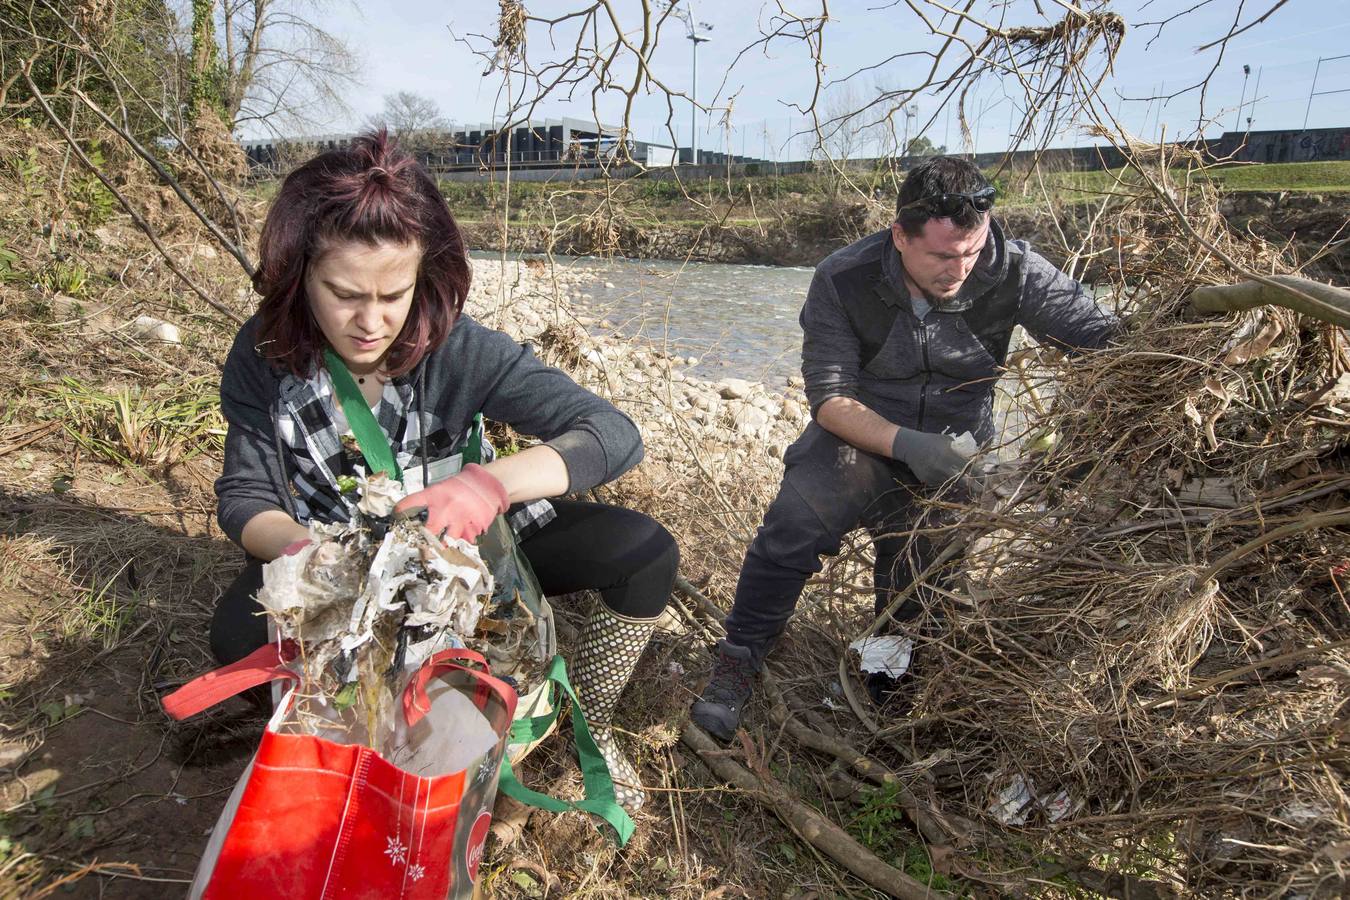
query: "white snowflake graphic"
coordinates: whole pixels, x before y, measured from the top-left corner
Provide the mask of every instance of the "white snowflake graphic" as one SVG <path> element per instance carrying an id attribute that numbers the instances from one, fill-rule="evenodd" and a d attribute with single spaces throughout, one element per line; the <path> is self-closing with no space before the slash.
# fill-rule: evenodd
<path id="1" fill-rule="evenodd" d="M 425 867 L 420 864 L 414 864 L 409 866 L 408 873 L 413 881 L 418 881 L 426 875 Z"/>
<path id="2" fill-rule="evenodd" d="M 484 759 L 475 775 L 475 784 L 480 784 L 484 783 L 495 774 L 500 764 L 491 755 Z"/>
<path id="3" fill-rule="evenodd" d="M 388 844 L 385 854 L 390 858 L 392 864 L 397 865 L 405 865 L 407 862 L 408 847 L 402 844 L 399 838 L 395 836 L 391 836 L 387 838 Z"/>

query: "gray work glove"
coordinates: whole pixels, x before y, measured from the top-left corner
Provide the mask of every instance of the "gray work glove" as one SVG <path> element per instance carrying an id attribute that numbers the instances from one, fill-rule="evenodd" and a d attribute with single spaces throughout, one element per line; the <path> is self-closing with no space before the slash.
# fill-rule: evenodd
<path id="1" fill-rule="evenodd" d="M 927 485 L 939 485 L 960 474 L 970 461 L 953 448 L 953 437 L 900 427 L 894 439 L 891 454 L 894 459 L 907 465 L 918 479 Z"/>

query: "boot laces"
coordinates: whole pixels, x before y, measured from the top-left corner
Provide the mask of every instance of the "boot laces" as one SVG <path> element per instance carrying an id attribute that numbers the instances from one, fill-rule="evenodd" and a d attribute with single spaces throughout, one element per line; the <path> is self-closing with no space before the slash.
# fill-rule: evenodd
<path id="1" fill-rule="evenodd" d="M 754 671 L 749 661 L 722 652 L 717 658 L 712 675 L 704 692 L 703 700 L 730 707 L 739 707 L 752 691 L 751 687 Z"/>

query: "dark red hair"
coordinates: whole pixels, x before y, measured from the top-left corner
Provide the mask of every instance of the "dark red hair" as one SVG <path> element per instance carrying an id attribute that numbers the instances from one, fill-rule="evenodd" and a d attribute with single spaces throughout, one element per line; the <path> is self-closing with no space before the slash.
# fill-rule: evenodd
<path id="1" fill-rule="evenodd" d="M 262 296 L 258 344 L 263 354 L 282 369 L 304 378 L 317 369 L 326 341 L 311 313 L 303 282 L 309 265 L 334 243 L 356 241 L 372 244 L 384 241 L 419 244 L 422 252 L 413 301 L 401 333 L 390 348 L 383 364 L 390 375 L 404 375 L 445 339 L 463 307 L 470 283 L 470 272 L 462 235 L 433 177 L 382 130 L 355 138 L 349 147 L 321 153 L 288 175 L 271 205 L 261 233 L 259 264 L 253 286 Z"/>

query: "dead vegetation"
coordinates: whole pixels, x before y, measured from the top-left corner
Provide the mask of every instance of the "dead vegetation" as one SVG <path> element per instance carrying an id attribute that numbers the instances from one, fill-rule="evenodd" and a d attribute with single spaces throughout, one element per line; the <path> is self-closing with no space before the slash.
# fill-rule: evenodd
<path id="1" fill-rule="evenodd" d="M 714 750 L 685 725 L 746 546 L 782 470 L 766 447 L 694 425 L 668 373 L 637 380 L 619 355 L 594 364 L 544 270 L 508 287 L 505 272 L 476 301 L 485 321 L 531 303 L 549 320 L 539 351 L 642 421 L 648 462 L 596 495 L 652 513 L 678 537 L 684 560 L 680 592 L 628 695 L 621 720 L 652 795 L 630 848 L 618 853 L 581 816 L 518 816 L 484 861 L 486 889 L 498 896 L 875 896 L 875 891 L 968 895 L 1333 897 L 1345 893 L 1350 824 L 1344 739 L 1350 669 L 1347 598 L 1347 349 L 1342 329 L 1269 306 L 1205 319 L 1190 308 L 1194 288 L 1296 271 L 1283 246 L 1229 229 L 1202 179 L 1177 181 L 1147 147 L 1135 147 L 1135 174 L 1062 237 L 1066 257 L 1108 282 L 1132 322 L 1118 349 L 1070 362 L 1037 357 L 1003 383 L 1046 452 L 1005 473 L 998 499 L 974 504 L 935 498 L 928 528 L 947 545 L 954 575 L 921 630 L 910 714 L 889 717 L 863 703 L 846 645 L 873 624 L 867 542 L 858 540 L 811 584 L 737 743 Z M 157 709 L 157 695 L 210 666 L 205 624 L 238 554 L 215 530 L 210 483 L 219 467 L 218 423 L 209 417 L 220 360 L 251 300 L 243 269 L 260 205 L 243 196 L 203 210 L 225 227 L 214 237 L 167 180 L 98 126 L 67 143 L 31 120 L 0 129 L 0 375 L 9 387 L 0 416 L 0 794 L 0 895 L 163 896 L 189 879 L 206 832 L 255 743 L 262 717 L 240 704 L 195 724 L 171 725 Z M 555 738 L 528 760 L 526 780 L 566 793 L 580 788 L 566 743 Z M 552 221 L 608 245 L 641 214 L 622 202 Z M 1065 51 L 1076 34 L 1112 39 L 1105 19 L 1090 28 L 1005 37 L 1028 51 Z M 138 314 L 179 322 L 182 346 L 135 337 Z M 79 165 L 93 133 L 108 143 L 100 180 Z M 147 243 L 117 206 L 133 207 L 164 252 Z M 205 180 L 183 190 L 208 205 L 217 186 Z M 580 622 L 582 603 L 558 602 L 562 624 Z"/>
<path id="2" fill-rule="evenodd" d="M 777 894 L 787 887 L 863 897 L 870 890 L 815 840 L 804 816 L 822 815 L 841 830 L 853 859 L 952 893 L 1332 895 L 1343 888 L 1338 847 L 1345 845 L 1343 732 L 1346 670 L 1344 335 L 1331 327 L 1275 309 L 1196 319 L 1185 302 L 1188 288 L 1232 279 L 1217 258 L 1180 241 L 1128 240 L 1143 220 L 1171 215 L 1141 194 L 1113 209 L 1082 253 L 1110 256 L 1135 316 L 1123 347 L 1089 360 L 1043 363 L 1027 377 L 1057 380 L 1047 416 L 1032 423 L 1059 435 L 1053 450 L 1020 472 L 1016 495 L 991 508 L 934 504 L 941 534 L 969 547 L 963 578 L 949 589 L 939 626 L 922 634 L 913 713 L 890 721 L 857 703 L 844 647 L 871 622 L 866 550 L 859 543 L 814 583 L 738 745 L 712 752 L 693 735 L 678 740 L 745 543 L 776 484 L 777 465 L 761 448 L 718 445 L 674 410 L 670 381 L 642 384 L 587 368 L 568 328 L 554 328 L 539 351 L 620 400 L 648 429 L 649 462 L 600 496 L 641 507 L 672 527 L 684 551 L 686 584 L 630 695 L 623 719 L 654 797 L 631 849 L 619 854 L 581 818 L 533 816 L 487 859 L 488 885 L 501 896 Z M 93 243 L 74 212 L 63 220 L 91 275 L 80 292 L 92 311 L 108 305 L 114 316 L 96 328 L 82 317 L 53 317 L 50 292 L 12 284 L 4 289 L 6 375 L 16 387 L 0 436 L 6 565 L 6 751 L 17 754 L 6 792 L 4 879 L 19 894 L 76 874 L 75 891 L 153 897 L 166 880 L 187 878 L 218 803 L 251 750 L 260 718 L 239 708 L 197 725 L 170 726 L 155 708 L 156 693 L 209 665 L 202 643 L 213 598 L 231 574 L 235 550 L 214 533 L 209 482 L 218 463 L 209 430 L 180 432 L 196 459 L 142 451 L 137 469 L 76 439 L 54 399 L 78 404 L 90 418 L 69 417 L 76 434 L 133 450 L 89 397 L 191 390 L 204 397 L 232 328 L 194 305 L 149 256 L 117 278 L 105 275 L 109 255 L 133 261 L 146 251 L 115 219 L 104 223 L 112 250 Z M 1255 272 L 1285 271 L 1276 249 L 1230 234 L 1201 197 L 1185 200 L 1198 235 Z M 137 345 L 118 327 L 142 311 L 190 322 L 187 347 Z M 246 312 L 242 276 L 223 259 L 183 246 L 197 276 Z M 565 792 L 579 783 L 565 746 L 556 740 L 530 760 L 527 778 Z M 7 235 L 53 217 L 30 199 L 14 205 Z M 36 242 L 17 262 L 26 273 L 61 261 Z M 561 618 L 581 616 L 581 606 L 559 603 Z M 765 815 L 764 803 L 790 823 L 786 831 Z"/>

